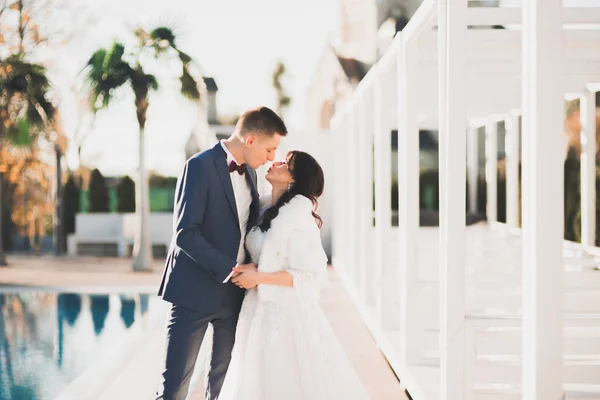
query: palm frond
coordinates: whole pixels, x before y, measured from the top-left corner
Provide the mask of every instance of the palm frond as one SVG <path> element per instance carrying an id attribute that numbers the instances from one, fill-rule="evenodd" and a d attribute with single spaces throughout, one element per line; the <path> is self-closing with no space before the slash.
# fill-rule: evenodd
<path id="1" fill-rule="evenodd" d="M 142 67 L 139 66 L 132 70 L 131 77 L 131 85 L 137 99 L 144 98 L 148 98 L 148 93 L 152 90 L 157 90 L 159 86 L 157 78 L 151 74 L 146 74 Z"/>
<path id="2" fill-rule="evenodd" d="M 48 92 L 50 91 L 51 85 L 45 73 L 38 72 L 36 73 L 32 73 L 27 76 L 28 90 L 28 94 L 27 99 L 29 103 L 28 110 L 29 115 L 28 118 L 31 123 L 35 126 L 39 126 L 49 124 L 54 118 L 56 111 L 55 107 L 46 97 Z"/>
<path id="3" fill-rule="evenodd" d="M 125 49 L 123 45 L 117 42 L 115 42 L 110 50 L 106 55 L 102 69 L 104 73 L 103 78 L 106 81 L 110 83 L 113 88 L 119 87 L 126 83 L 129 80 L 132 73 L 132 69 L 129 64 L 129 63 L 124 60 Z"/>
<path id="4" fill-rule="evenodd" d="M 181 60 L 182 64 L 186 65 L 190 63 L 192 60 L 191 56 L 179 50 L 177 50 L 178 55 L 180 60 Z"/>
<path id="5" fill-rule="evenodd" d="M 110 49 L 101 49 L 95 52 L 90 59 L 85 69 L 87 82 L 90 88 L 90 101 L 95 112 L 100 108 L 108 106 L 114 95 L 116 89 L 128 83 L 130 84 L 135 96 L 136 106 L 140 128 L 144 126 L 148 107 L 149 93 L 159 87 L 158 80 L 154 75 L 146 73 L 140 62 L 148 52 L 157 59 L 165 57 L 178 58 L 182 65 L 182 71 L 179 79 L 181 83 L 181 93 L 186 97 L 193 100 L 199 99 L 200 93 L 197 80 L 192 72 L 192 57 L 178 49 L 176 43 L 176 36 L 173 30 L 163 25 L 148 32 L 141 27 L 134 31 L 139 44 L 133 48 L 134 53 L 132 59 L 137 60 L 135 65 L 129 64 L 124 46 L 116 41 Z"/>
<path id="6" fill-rule="evenodd" d="M 191 100 L 197 100 L 200 98 L 200 94 L 198 86 L 198 83 L 194 77 L 190 73 L 186 63 L 182 68 L 182 73 L 180 77 L 181 87 L 181 93 L 187 98 Z"/>
<path id="7" fill-rule="evenodd" d="M 134 33 L 138 40 L 140 47 L 143 47 L 148 45 L 151 39 L 149 33 L 141 27 L 139 27 L 135 29 Z"/>
<path id="8" fill-rule="evenodd" d="M 288 107 L 291 103 L 291 97 L 284 94 L 279 99 L 278 101 L 279 105 L 280 108 L 284 108 Z"/>
<path id="9" fill-rule="evenodd" d="M 111 48 L 104 59 L 103 68 L 105 71 L 113 69 L 117 67 L 123 62 L 123 57 L 125 53 L 125 49 L 124 45 L 118 42 L 114 42 Z"/>
<path id="10" fill-rule="evenodd" d="M 22 148 L 27 147 L 31 147 L 33 143 L 33 139 L 30 134 L 30 124 L 26 118 L 22 118 L 17 121 L 16 126 L 10 132 L 7 138 L 9 142 L 12 147 L 20 147 Z"/>
<path id="11" fill-rule="evenodd" d="M 99 49 L 92 55 L 84 67 L 84 71 L 86 71 L 86 80 L 91 81 L 98 81 L 102 80 L 104 59 L 106 58 L 107 53 L 107 49 Z"/>
<path id="12" fill-rule="evenodd" d="M 122 44 L 115 42 L 109 50 L 101 49 L 95 52 L 90 59 L 86 67 L 86 81 L 90 88 L 90 103 L 94 111 L 108 106 L 112 100 L 114 91 L 125 84 L 131 79 L 132 73 L 132 69 L 128 63 L 124 59 L 125 49 Z"/>
<path id="13" fill-rule="evenodd" d="M 176 38 L 174 33 L 172 29 L 164 26 L 162 26 L 154 29 L 150 32 L 150 36 L 153 46 L 158 54 L 165 53 L 169 48 L 177 49 L 176 42 Z"/>
<path id="14" fill-rule="evenodd" d="M 4 60 L 0 69 L 0 91 L 1 95 L 0 102 L 2 106 L 2 129 L 6 135 L 10 136 L 23 131 L 23 122 L 28 124 L 27 132 L 38 132 L 45 126 L 49 124 L 54 117 L 56 110 L 55 106 L 47 99 L 51 84 L 46 74 L 46 70 L 43 66 L 27 62 L 19 55 L 15 55 Z"/>

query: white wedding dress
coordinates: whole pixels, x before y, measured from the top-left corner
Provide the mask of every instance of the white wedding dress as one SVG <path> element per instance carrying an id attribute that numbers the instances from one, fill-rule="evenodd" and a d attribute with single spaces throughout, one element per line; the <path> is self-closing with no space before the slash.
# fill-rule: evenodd
<path id="1" fill-rule="evenodd" d="M 257 263 L 260 272 L 288 271 L 294 278 L 294 287 L 263 285 L 247 291 L 240 313 L 232 359 L 219 400 L 363 400 L 369 398 L 366 392 L 333 332 L 318 302 L 320 288 L 327 283 L 327 260 L 321 244 L 319 230 L 311 213 L 313 204 L 304 196 L 297 196 L 281 208 L 279 214 L 272 222 L 271 228 L 265 233 L 255 227 L 247 236 L 246 245 L 253 261 Z"/>

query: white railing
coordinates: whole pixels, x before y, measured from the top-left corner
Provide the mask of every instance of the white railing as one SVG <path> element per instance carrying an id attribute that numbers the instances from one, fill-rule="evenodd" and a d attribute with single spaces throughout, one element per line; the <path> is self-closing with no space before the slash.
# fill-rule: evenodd
<path id="1" fill-rule="evenodd" d="M 598 263 L 589 254 L 568 243 L 562 252 L 563 196 L 563 97 L 573 92 L 583 100 L 582 215 L 583 249 L 595 254 L 595 106 L 590 84 L 600 82 L 600 34 L 590 23 L 600 21 L 600 4 L 564 8 L 559 0 L 532 0 L 513 8 L 470 8 L 466 1 L 426 0 L 403 32 L 399 32 L 387 52 L 365 77 L 343 109 L 339 110 L 332 121 L 336 154 L 333 244 L 333 263 L 383 352 L 414 399 L 476 399 L 491 398 L 556 399 L 581 392 L 600 394 L 599 376 L 600 332 L 600 275 L 583 264 Z M 496 200 L 487 202 L 488 226 L 465 227 L 465 196 L 468 164 L 471 210 L 476 210 L 476 175 L 478 171 L 478 141 L 476 128 L 486 126 L 486 179 L 489 199 L 495 193 L 497 172 L 497 121 L 506 120 L 507 225 L 498 226 Z M 419 228 L 419 129 L 439 128 L 440 150 L 440 228 Z M 391 130 L 398 127 L 399 228 L 391 226 L 390 182 L 392 177 Z M 523 168 L 523 229 L 519 229 L 519 163 Z M 468 25 L 511 25 L 511 29 L 467 29 Z"/>

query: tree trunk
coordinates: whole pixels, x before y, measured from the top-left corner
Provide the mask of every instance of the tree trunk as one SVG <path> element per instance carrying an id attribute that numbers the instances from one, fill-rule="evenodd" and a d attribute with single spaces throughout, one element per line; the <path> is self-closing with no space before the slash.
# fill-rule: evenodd
<path id="1" fill-rule="evenodd" d="M 80 145 L 79 144 L 77 148 L 78 162 L 78 169 L 81 170 L 82 165 L 81 158 L 82 146 Z"/>
<path id="2" fill-rule="evenodd" d="M 3 226 L 3 216 L 4 210 L 3 203 L 4 205 L 3 196 L 3 175 L 0 171 L 0 266 L 8 266 L 6 259 L 4 251 L 3 242 L 4 237 L 3 236 L 4 231 Z"/>
<path id="3" fill-rule="evenodd" d="M 26 30 L 26 23 L 24 19 L 23 10 L 23 0 L 20 0 L 19 2 L 18 0 L 19 19 L 18 34 L 19 32 L 19 53 L 23 54 L 24 52 L 24 42 Z"/>
<path id="4" fill-rule="evenodd" d="M 148 178 L 146 168 L 144 124 L 140 122 L 139 141 L 139 156 L 138 179 L 135 187 L 136 195 L 136 208 L 135 212 L 136 216 L 136 224 L 133 253 L 133 267 L 134 271 L 148 271 L 152 269 L 152 252 L 149 228 L 149 201 Z"/>
<path id="5" fill-rule="evenodd" d="M 62 156 L 60 148 L 55 144 L 56 166 L 55 210 L 54 227 L 54 252 L 56 256 L 60 256 L 63 252 L 63 204 L 62 175 L 61 160 Z"/>

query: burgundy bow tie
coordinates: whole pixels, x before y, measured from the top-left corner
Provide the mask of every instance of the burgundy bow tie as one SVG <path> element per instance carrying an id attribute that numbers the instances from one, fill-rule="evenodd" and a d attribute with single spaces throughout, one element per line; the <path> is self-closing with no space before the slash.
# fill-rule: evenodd
<path id="1" fill-rule="evenodd" d="M 246 165 L 244 164 L 238 165 L 235 161 L 231 161 L 229 165 L 229 172 L 231 173 L 235 171 L 236 171 L 241 175 L 243 175 L 245 173 L 246 169 Z"/>

